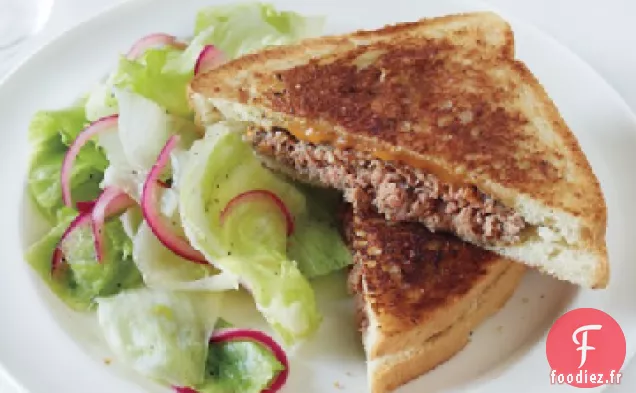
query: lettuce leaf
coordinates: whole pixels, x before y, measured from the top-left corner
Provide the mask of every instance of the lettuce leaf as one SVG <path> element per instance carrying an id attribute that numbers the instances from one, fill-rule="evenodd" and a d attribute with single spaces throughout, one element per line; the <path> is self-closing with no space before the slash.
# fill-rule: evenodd
<path id="1" fill-rule="evenodd" d="M 204 384 L 196 388 L 199 393 L 231 393 L 235 392 L 248 393 L 259 393 L 265 389 L 275 377 L 284 367 L 269 350 L 257 343 L 248 341 L 237 342 L 215 343 L 210 343 L 206 365 L 206 378 Z M 216 329 L 232 327 L 232 325 L 221 319 L 217 324 Z"/>
<path id="2" fill-rule="evenodd" d="M 91 231 L 87 226 L 76 231 L 64 242 L 63 247 L 68 264 L 53 277 L 50 270 L 53 252 L 61 237 L 77 212 L 64 205 L 61 194 L 61 166 L 68 147 L 88 123 L 83 107 L 71 107 L 56 111 L 43 111 L 36 113 L 29 127 L 29 139 L 33 150 L 28 177 L 28 193 L 38 209 L 52 226 L 48 234 L 31 246 L 26 253 L 26 260 L 56 295 L 73 309 L 82 311 L 93 309 L 95 297 L 110 295 L 127 288 L 137 287 L 142 283 L 140 274 L 132 261 L 132 242 L 125 232 L 119 220 L 111 220 L 104 227 L 107 254 L 103 263 L 98 263 L 94 254 L 94 245 Z M 71 188 L 74 201 L 93 201 L 101 192 L 100 185 L 109 162 L 101 148 L 93 141 L 89 141 L 81 150 L 74 163 L 71 174 Z"/>
<path id="3" fill-rule="evenodd" d="M 87 124 L 82 107 L 73 107 L 57 111 L 43 111 L 36 113 L 31 122 L 28 133 L 29 140 L 31 144 L 32 153 L 28 177 L 28 191 L 37 208 L 52 225 L 57 224 L 57 217 L 59 212 L 63 207 L 60 173 L 63 159 L 68 147 Z M 71 190 L 75 200 L 93 200 L 100 192 L 99 184 L 103 176 L 103 172 L 108 164 L 104 155 L 93 142 L 89 142 L 80 152 L 76 159 L 71 175 Z"/>
<path id="4" fill-rule="evenodd" d="M 219 319 L 221 297 L 217 295 L 177 292 L 150 289 L 139 289 L 125 292 L 112 297 L 99 299 L 98 318 L 102 331 L 111 350 L 132 368 L 141 374 L 170 385 L 192 387 L 202 393 L 258 393 L 265 389 L 276 375 L 283 370 L 283 366 L 268 349 L 257 343 L 248 341 L 219 343 L 209 343 L 209 337 L 214 330 L 231 327 L 226 321 Z"/>
<path id="5" fill-rule="evenodd" d="M 120 111 L 119 116 L 119 127 L 117 133 L 107 133 L 99 136 L 98 143 L 106 153 L 109 163 L 101 187 L 116 186 L 123 190 L 138 202 L 140 198 L 142 185 L 169 137 L 178 133 L 181 137 L 178 149 L 174 150 L 174 155 L 190 147 L 194 140 L 200 138 L 199 132 L 193 122 L 170 114 L 155 102 L 143 96 L 132 92 L 114 88 L 114 93 L 118 101 Z"/>
<path id="6" fill-rule="evenodd" d="M 277 11 L 271 4 L 255 3 L 244 3 L 209 7 L 200 11 L 197 15 L 195 25 L 195 34 L 200 37 L 205 37 L 206 43 L 215 44 L 228 58 L 235 58 L 255 51 L 267 46 L 290 44 L 304 38 L 320 34 L 324 23 L 324 17 L 305 17 L 297 13 L 285 11 Z"/>
<path id="7" fill-rule="evenodd" d="M 285 248 L 286 228 L 278 210 L 270 204 L 243 204 L 248 208 L 231 214 L 228 221 L 221 225 L 219 217 L 222 209 L 230 200 L 241 193 L 254 189 L 269 190 L 283 200 L 294 217 L 305 215 L 306 207 L 303 195 L 291 185 L 261 166 L 249 147 L 241 139 L 239 124 L 219 123 L 208 130 L 204 139 L 196 142 L 191 149 L 180 180 L 180 212 L 186 235 L 193 246 L 201 252 L 221 270 L 239 277 L 244 286 L 252 293 L 257 307 L 286 343 L 292 343 L 311 335 L 320 325 L 321 317 L 318 312 L 313 289 L 292 260 L 288 259 Z"/>
<path id="8" fill-rule="evenodd" d="M 188 103 L 186 91 L 188 84 L 194 76 L 194 66 L 203 47 L 208 44 L 215 44 L 229 60 L 271 45 L 289 44 L 306 37 L 319 34 L 324 23 L 324 17 L 304 17 L 294 12 L 278 12 L 272 5 L 254 3 L 234 5 L 209 7 L 198 13 L 196 19 L 195 36 L 185 50 L 169 46 L 147 49 L 138 59 L 128 59 L 122 55 L 116 70 L 103 82 L 97 85 L 90 93 L 87 100 L 86 109 L 89 119 L 93 120 L 106 115 L 116 113 L 119 104 L 113 96 L 113 88 L 122 88 L 141 95 L 157 103 L 171 114 L 191 119 L 192 113 Z"/>
<path id="9" fill-rule="evenodd" d="M 86 116 L 89 121 L 95 121 L 103 117 L 109 116 L 118 113 L 118 104 L 113 92 L 113 78 L 114 74 L 111 74 L 107 80 L 99 83 L 89 92 L 85 105 Z"/>
<path id="10" fill-rule="evenodd" d="M 115 94 L 120 108 L 118 136 L 121 142 L 121 147 L 126 158 L 133 168 L 147 171 L 152 167 L 166 142 L 176 129 L 172 117 L 166 113 L 165 109 L 145 97 L 120 89 L 116 89 Z"/>
<path id="11" fill-rule="evenodd" d="M 142 223 L 134 238 L 133 249 L 134 260 L 142 274 L 146 285 L 151 288 L 186 291 L 221 291 L 233 289 L 238 289 L 238 279 L 230 274 L 220 273 L 210 265 L 197 264 L 181 258 L 166 248 L 154 235 L 146 223 Z"/>
<path id="12" fill-rule="evenodd" d="M 340 193 L 334 190 L 314 187 L 298 184 L 297 187 L 302 190 L 307 200 L 308 214 L 301 221 L 297 223 L 295 232 L 288 241 L 288 255 L 296 261 L 301 272 L 308 278 L 313 278 L 326 275 L 345 268 L 353 263 L 351 253 L 345 243 L 340 230 L 340 223 L 338 219 L 342 201 Z"/>
<path id="13" fill-rule="evenodd" d="M 58 213 L 64 206 L 61 191 L 61 180 L 60 176 L 62 163 L 66 151 L 65 147 L 56 146 L 54 141 L 48 148 L 42 149 L 34 154 L 28 176 L 28 189 L 31 197 L 38 209 L 51 224 L 56 224 Z M 100 193 L 99 185 L 103 177 L 103 172 L 108 164 L 102 153 L 93 145 L 88 144 L 78 156 L 71 172 L 71 188 L 74 201 L 86 201 L 95 199 Z"/>
<path id="14" fill-rule="evenodd" d="M 314 278 L 326 275 L 336 271 L 343 269 L 352 264 L 352 259 L 351 255 L 334 223 L 325 221 L 305 220 L 302 224 L 298 225 L 295 232 L 289 240 L 289 257 L 296 261 L 300 270 L 305 277 Z"/>
<path id="15" fill-rule="evenodd" d="M 195 386 L 204 382 L 205 375 L 205 367 L 208 351 L 208 340 L 217 320 L 220 305 L 218 296 L 206 294 L 194 294 L 148 289 L 141 289 L 125 292 L 113 297 L 99 299 L 98 319 L 107 342 L 116 356 L 142 375 L 176 386 Z"/>
<path id="16" fill-rule="evenodd" d="M 117 71 L 113 78 L 113 86 L 128 90 L 148 98 L 167 110 L 171 114 L 190 118 L 192 112 L 188 103 L 186 91 L 187 86 L 193 76 L 193 69 L 184 70 L 174 66 L 180 61 L 183 50 L 168 47 L 148 49 L 139 59 L 133 60 L 121 57 Z"/>
<path id="17" fill-rule="evenodd" d="M 95 305 L 94 301 L 97 297 L 111 295 L 129 288 L 135 288 L 141 285 L 141 277 L 132 260 L 132 243 L 124 231 L 119 220 L 114 220 L 107 222 L 105 227 L 106 257 L 102 263 L 98 263 L 94 254 L 94 245 L 91 230 L 88 226 L 78 228 L 62 245 L 68 265 L 61 268 L 56 275 L 51 276 L 51 259 L 55 248 L 59 242 L 62 235 L 74 217 L 76 212 L 65 207 L 60 213 L 60 222 L 46 235 L 27 250 L 26 255 L 26 260 L 55 294 L 71 308 L 78 311 L 84 311 L 93 309 Z"/>
<path id="18" fill-rule="evenodd" d="M 83 107 L 70 107 L 70 108 L 54 111 L 41 111 L 36 113 L 31 121 L 28 132 L 28 138 L 30 143 L 34 146 L 41 148 L 52 142 L 60 142 L 67 146 L 74 140 L 87 123 Z"/>

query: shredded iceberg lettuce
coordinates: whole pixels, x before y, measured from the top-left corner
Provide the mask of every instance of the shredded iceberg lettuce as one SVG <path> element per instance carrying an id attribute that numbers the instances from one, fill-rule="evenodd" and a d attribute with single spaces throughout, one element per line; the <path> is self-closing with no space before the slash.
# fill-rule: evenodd
<path id="1" fill-rule="evenodd" d="M 147 289 L 140 289 L 121 293 L 115 296 L 98 300 L 98 319 L 107 342 L 116 356 L 142 375 L 177 386 L 195 386 L 205 381 L 205 366 L 208 350 L 208 340 L 217 320 L 219 311 L 219 295 L 189 294 L 185 293 Z"/>

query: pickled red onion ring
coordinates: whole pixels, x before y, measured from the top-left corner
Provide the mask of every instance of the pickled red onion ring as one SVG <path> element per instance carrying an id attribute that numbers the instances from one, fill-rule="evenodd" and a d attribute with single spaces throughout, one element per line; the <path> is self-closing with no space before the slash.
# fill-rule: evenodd
<path id="1" fill-rule="evenodd" d="M 169 161 L 170 154 L 175 147 L 179 140 L 179 135 L 173 135 L 167 142 L 161 151 L 156 162 L 150 171 L 144 183 L 143 188 L 141 202 L 142 213 L 151 230 L 160 242 L 167 248 L 177 255 L 183 258 L 199 264 L 208 264 L 208 262 L 202 254 L 196 250 L 183 238 L 174 233 L 165 222 L 158 209 L 157 194 L 158 188 L 162 187 L 158 180 L 161 173 Z"/>
<path id="2" fill-rule="evenodd" d="M 122 212 L 129 207 L 133 206 L 136 202 L 127 194 L 118 188 L 110 186 L 104 189 L 102 193 L 98 198 L 92 210 L 91 219 L 92 217 L 92 228 L 95 246 L 95 250 L 98 262 L 102 262 L 104 258 L 103 231 L 104 221 L 109 217 L 115 214 Z"/>
<path id="3" fill-rule="evenodd" d="M 276 206 L 284 217 L 287 225 L 287 236 L 290 236 L 294 231 L 294 220 L 290 211 L 282 200 L 274 193 L 268 190 L 258 189 L 244 192 L 231 199 L 220 213 L 220 222 L 222 226 L 228 215 L 240 204 L 255 200 L 269 200 Z"/>
<path id="4" fill-rule="evenodd" d="M 65 205 L 69 207 L 73 207 L 71 191 L 71 177 L 73 164 L 82 147 L 93 137 L 98 134 L 116 129 L 118 122 L 118 115 L 113 115 L 101 118 L 92 123 L 82 131 L 78 135 L 72 143 L 67 151 L 63 160 L 61 173 L 62 198 Z M 78 206 L 78 209 L 82 210 L 82 207 Z M 85 202 L 84 207 L 87 206 Z"/>
<path id="5" fill-rule="evenodd" d="M 62 235 L 58 243 L 55 248 L 52 256 L 51 267 L 51 274 L 53 274 L 58 270 L 61 265 L 64 258 L 64 253 L 60 247 L 63 241 L 75 230 L 79 227 L 85 224 L 90 222 L 91 218 L 91 212 L 87 211 L 79 214 L 75 217 L 67 228 Z"/>
<path id="6" fill-rule="evenodd" d="M 200 53 L 196 61 L 194 69 L 194 75 L 208 71 L 217 67 L 224 63 L 226 59 L 222 52 L 217 48 L 213 45 L 206 45 Z"/>
<path id="7" fill-rule="evenodd" d="M 186 44 L 179 42 L 175 36 L 162 33 L 155 33 L 146 36 L 138 40 L 130 49 L 126 56 L 129 60 L 133 60 L 139 57 L 147 50 L 153 47 L 168 46 L 172 46 L 179 49 L 186 49 Z"/>
<path id="8" fill-rule="evenodd" d="M 268 349 L 284 367 L 276 376 L 267 388 L 261 391 L 261 393 L 276 393 L 283 387 L 287 380 L 289 375 L 289 362 L 284 350 L 275 340 L 266 334 L 258 330 L 237 328 L 229 328 L 215 331 L 210 338 L 210 343 L 222 343 L 236 341 L 252 341 L 262 345 Z M 199 393 L 194 389 L 187 387 L 174 387 L 175 392 L 180 393 Z"/>

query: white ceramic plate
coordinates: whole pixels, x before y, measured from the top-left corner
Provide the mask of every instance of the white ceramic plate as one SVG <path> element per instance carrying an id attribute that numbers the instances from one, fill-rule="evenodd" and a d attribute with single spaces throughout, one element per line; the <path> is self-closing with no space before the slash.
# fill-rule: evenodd
<path id="1" fill-rule="evenodd" d="M 131 1 L 80 26 L 54 41 L 28 60 L 0 86 L 0 162 L 3 169 L 3 191 L 0 195 L 0 237 L 2 241 L 0 300 L 0 372 L 5 372 L 29 392 L 103 393 L 164 392 L 169 391 L 135 375 L 114 361 L 108 366 L 103 360 L 110 357 L 91 317 L 70 312 L 42 286 L 23 261 L 22 252 L 27 242 L 37 237 L 39 226 L 24 197 L 24 182 L 28 159 L 26 131 L 30 118 L 37 110 L 65 106 L 90 87 L 115 63 L 118 55 L 144 34 L 160 31 L 183 35 L 191 33 L 195 11 L 215 0 L 138 0 Z M 636 217 L 636 184 L 631 176 L 636 164 L 636 120 L 616 93 L 589 67 L 567 50 L 531 27 L 511 19 L 516 35 L 517 53 L 539 77 L 579 139 L 601 181 L 609 209 L 608 243 L 612 267 L 610 288 L 601 292 L 581 290 L 535 273 L 529 273 L 514 297 L 501 312 L 476 331 L 469 346 L 458 356 L 424 377 L 401 389 L 402 393 L 420 393 L 448 390 L 503 392 L 565 391 L 574 388 L 549 386 L 549 368 L 545 355 L 545 336 L 553 320 L 569 309 L 579 307 L 597 307 L 611 314 L 623 327 L 627 340 L 627 355 L 630 359 L 636 350 L 636 313 L 630 305 L 636 294 L 632 280 L 636 275 L 636 248 L 631 240 L 631 223 Z M 341 280 L 332 277 L 317 285 L 326 320 L 317 338 L 294 355 L 292 376 L 285 392 L 367 392 L 364 360 L 358 336 L 353 326 L 353 311 Z M 327 0 L 298 2 L 281 0 L 273 2 L 279 7 L 310 14 L 328 15 L 328 32 L 342 32 L 453 12 L 484 9 L 479 3 L 404 1 L 355 1 Z M 231 317 L 238 323 L 263 324 L 254 315 L 248 299 L 233 295 L 231 301 L 239 312 Z"/>

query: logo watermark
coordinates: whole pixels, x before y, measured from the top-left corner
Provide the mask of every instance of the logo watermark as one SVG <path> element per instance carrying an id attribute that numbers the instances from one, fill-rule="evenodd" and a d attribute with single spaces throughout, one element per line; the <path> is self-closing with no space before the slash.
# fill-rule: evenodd
<path id="1" fill-rule="evenodd" d="M 548 335 L 546 343 L 546 353 L 551 369 L 549 377 L 551 384 L 566 384 L 577 387 L 586 388 L 612 384 L 620 384 L 622 376 L 620 372 L 626 356 L 626 343 L 624 334 L 618 323 L 609 315 L 601 310 L 590 308 L 581 308 L 570 311 L 559 318 L 552 327 Z"/>
<path id="2" fill-rule="evenodd" d="M 578 368 L 581 368 L 585 363 L 587 359 L 587 350 L 595 350 L 595 348 L 587 345 L 588 341 L 588 331 L 593 330 L 600 330 L 602 327 L 602 325 L 584 325 L 575 330 L 572 336 L 572 339 L 575 344 L 581 344 L 581 346 L 577 348 L 577 351 L 581 351 L 581 362 Z M 582 335 L 582 343 L 580 343 L 577 336 L 580 332 Z"/>
<path id="3" fill-rule="evenodd" d="M 610 374 L 606 375 L 602 373 L 590 373 L 586 370 L 580 370 L 575 374 L 569 374 L 559 373 L 555 370 L 552 370 L 550 374 L 550 384 L 567 384 L 575 386 L 574 383 L 581 384 L 620 384 L 622 376 L 621 372 L 616 372 L 616 370 L 610 370 Z"/>

